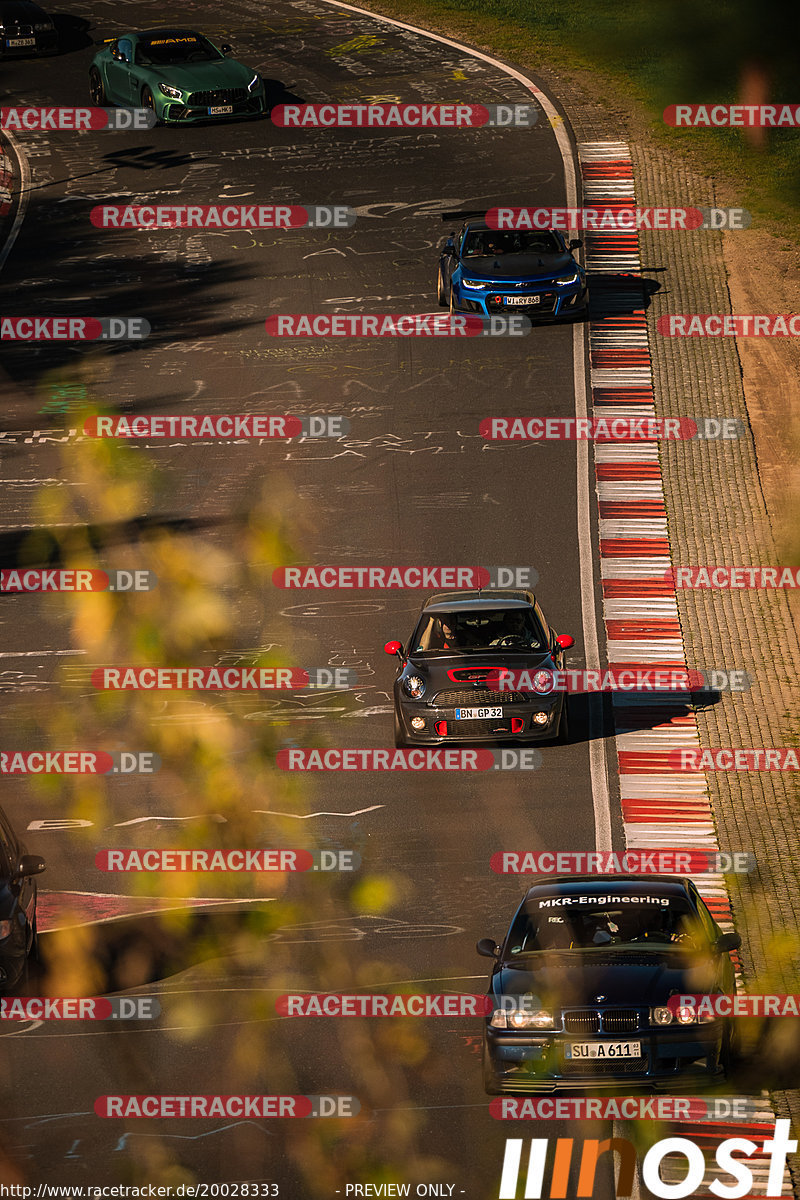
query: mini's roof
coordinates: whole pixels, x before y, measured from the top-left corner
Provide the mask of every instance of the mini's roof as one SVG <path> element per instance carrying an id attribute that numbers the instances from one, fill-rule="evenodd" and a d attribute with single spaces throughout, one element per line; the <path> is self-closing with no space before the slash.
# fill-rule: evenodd
<path id="1" fill-rule="evenodd" d="M 467 590 L 442 593 L 431 596 L 425 603 L 423 607 L 425 611 L 481 611 L 501 609 L 520 609 L 531 608 L 535 602 L 534 594 L 523 590 L 505 589 L 487 589 L 485 590 Z"/>

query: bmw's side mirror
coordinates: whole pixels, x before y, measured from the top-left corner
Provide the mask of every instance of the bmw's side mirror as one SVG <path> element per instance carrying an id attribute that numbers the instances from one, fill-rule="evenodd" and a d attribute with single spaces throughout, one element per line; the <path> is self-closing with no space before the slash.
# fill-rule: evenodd
<path id="1" fill-rule="evenodd" d="M 568 244 L 568 247 L 570 251 L 580 248 L 583 244 L 583 241 L 580 239 L 571 239 Z"/>
<path id="2" fill-rule="evenodd" d="M 726 953 L 738 949 L 741 945 L 741 936 L 737 931 L 723 933 L 717 940 L 715 949 L 720 953 Z"/>
<path id="3" fill-rule="evenodd" d="M 46 864 L 44 859 L 37 855 L 24 855 L 20 860 L 16 873 L 18 878 L 28 877 L 42 873 L 46 868 Z"/>
<path id="4" fill-rule="evenodd" d="M 477 952 L 480 956 L 496 959 L 499 953 L 500 948 L 492 938 L 482 938 L 477 942 L 476 947 Z"/>

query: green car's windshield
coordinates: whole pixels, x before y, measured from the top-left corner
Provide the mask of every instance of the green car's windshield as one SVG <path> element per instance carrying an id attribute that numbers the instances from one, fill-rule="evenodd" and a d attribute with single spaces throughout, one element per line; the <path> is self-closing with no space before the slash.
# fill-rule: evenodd
<path id="1" fill-rule="evenodd" d="M 197 33 L 177 31 L 173 33 L 160 33 L 144 40 L 140 38 L 136 44 L 135 61 L 138 65 L 160 66 L 178 65 L 204 61 L 217 61 L 225 57 L 202 35 Z"/>

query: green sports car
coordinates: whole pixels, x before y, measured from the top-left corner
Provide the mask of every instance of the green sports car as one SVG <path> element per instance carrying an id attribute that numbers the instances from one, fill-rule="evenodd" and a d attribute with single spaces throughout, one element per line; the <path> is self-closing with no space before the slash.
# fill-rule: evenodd
<path id="1" fill-rule="evenodd" d="M 159 123 L 177 124 L 260 115 L 266 111 L 265 86 L 260 76 L 240 62 L 225 57 L 231 47 L 223 44 L 219 49 L 200 33 L 188 29 L 159 28 L 122 35 L 106 43 L 95 56 L 89 74 L 89 85 L 92 103 L 96 106 L 116 105 L 154 110 Z"/>

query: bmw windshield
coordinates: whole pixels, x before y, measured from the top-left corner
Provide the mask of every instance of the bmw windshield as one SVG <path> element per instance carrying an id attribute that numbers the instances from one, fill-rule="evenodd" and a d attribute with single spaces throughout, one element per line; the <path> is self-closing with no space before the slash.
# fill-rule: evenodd
<path id="1" fill-rule="evenodd" d="M 554 895 L 538 897 L 529 902 L 517 916 L 508 935 L 503 960 L 509 962 L 522 955 L 545 951 L 665 950 L 670 949 L 697 950 L 709 948 L 700 924 L 686 902 L 656 895 L 637 894 L 603 897 Z"/>

